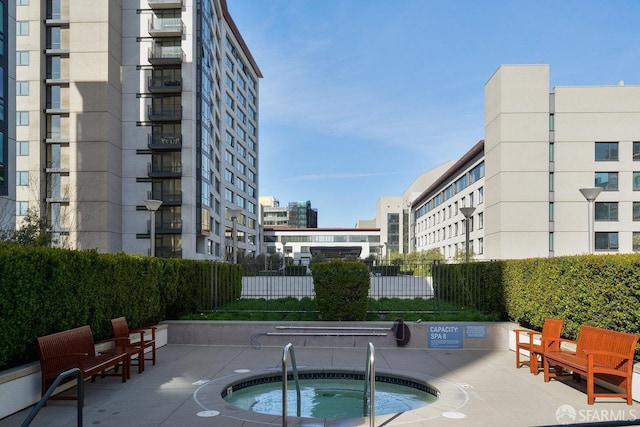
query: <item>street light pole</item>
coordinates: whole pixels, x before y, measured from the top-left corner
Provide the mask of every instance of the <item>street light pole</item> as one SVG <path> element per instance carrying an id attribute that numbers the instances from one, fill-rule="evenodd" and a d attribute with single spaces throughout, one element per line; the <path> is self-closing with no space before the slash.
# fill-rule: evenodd
<path id="1" fill-rule="evenodd" d="M 469 221 L 474 213 L 475 209 L 474 207 L 463 207 L 459 209 L 465 217 L 465 239 L 466 237 L 465 245 L 465 260 L 467 264 L 470 259 L 469 242 L 470 244 L 470 232 Z"/>
<path id="2" fill-rule="evenodd" d="M 588 238 L 589 252 L 591 255 L 594 251 L 594 202 L 603 189 L 602 187 L 590 187 L 578 189 L 588 202 Z"/>
<path id="3" fill-rule="evenodd" d="M 150 213 L 150 256 L 153 257 L 155 256 L 155 215 L 157 211 L 163 203 L 161 200 L 156 200 L 150 199 L 148 200 L 144 200 L 144 203 L 147 209 Z"/>
<path id="4" fill-rule="evenodd" d="M 232 239 L 233 247 L 232 245 L 233 251 L 233 264 L 237 264 L 237 218 L 241 215 L 242 211 L 239 209 L 227 209 L 228 212 L 232 221 Z"/>

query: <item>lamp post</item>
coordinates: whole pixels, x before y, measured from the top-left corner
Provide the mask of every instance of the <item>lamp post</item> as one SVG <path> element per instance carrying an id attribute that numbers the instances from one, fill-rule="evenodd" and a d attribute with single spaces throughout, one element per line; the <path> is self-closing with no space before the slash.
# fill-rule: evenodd
<path id="1" fill-rule="evenodd" d="M 589 252 L 590 254 L 594 252 L 594 207 L 593 205 L 595 200 L 604 188 L 601 187 L 590 187 L 578 189 L 588 202 L 588 238 Z"/>
<path id="2" fill-rule="evenodd" d="M 237 218 L 241 215 L 242 211 L 239 209 L 226 209 L 232 221 L 232 228 L 233 260 L 233 264 L 237 264 Z"/>
<path id="3" fill-rule="evenodd" d="M 163 203 L 161 200 L 156 200 L 151 199 L 143 201 L 147 209 L 150 213 L 150 223 L 151 221 L 150 228 L 150 256 L 153 257 L 155 256 L 155 215 L 157 211 Z"/>
<path id="4" fill-rule="evenodd" d="M 465 260 L 468 264 L 470 256 L 469 250 L 470 236 L 470 232 L 469 221 L 475 210 L 475 207 L 463 207 L 459 209 L 465 217 L 465 239 L 466 237 L 465 246 Z"/>

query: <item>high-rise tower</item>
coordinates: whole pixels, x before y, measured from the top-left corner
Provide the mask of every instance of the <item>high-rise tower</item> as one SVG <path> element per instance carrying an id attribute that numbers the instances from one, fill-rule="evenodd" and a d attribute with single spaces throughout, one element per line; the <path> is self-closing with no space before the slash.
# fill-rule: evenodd
<path id="1" fill-rule="evenodd" d="M 238 249 L 250 253 L 258 249 L 258 79 L 263 76 L 227 10 L 226 0 L 128 0 L 120 2 L 75 0 L 46 0 L 16 7 L 17 58 L 26 60 L 17 67 L 18 88 L 24 82 L 25 92 L 18 97 L 18 141 L 27 143 L 28 156 L 18 157 L 17 201 L 39 210 L 42 217 L 46 217 L 57 245 L 71 248 L 148 254 L 153 243 L 156 256 L 210 259 L 223 259 L 231 242 L 225 237 L 232 224 L 228 209 L 238 209 Z M 144 201 L 151 199 L 163 201 L 152 225 Z M 149 240 L 153 228 L 156 241 Z"/>

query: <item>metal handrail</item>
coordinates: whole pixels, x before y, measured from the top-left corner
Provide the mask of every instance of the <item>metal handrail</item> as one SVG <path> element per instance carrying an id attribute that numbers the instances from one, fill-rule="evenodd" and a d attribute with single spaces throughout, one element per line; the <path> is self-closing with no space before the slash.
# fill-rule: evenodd
<path id="1" fill-rule="evenodd" d="M 39 411 L 44 405 L 48 399 L 63 380 L 72 375 L 76 375 L 77 381 L 77 427 L 82 427 L 83 417 L 83 386 L 82 373 L 79 368 L 73 368 L 60 374 L 46 392 L 38 403 L 32 410 L 26 420 L 22 423 L 21 427 L 25 427 L 29 426 Z"/>
<path id="2" fill-rule="evenodd" d="M 368 345 L 365 373 L 363 401 L 363 416 L 367 417 L 367 406 L 369 410 L 369 425 L 372 427 L 375 425 L 375 352 L 373 344 L 370 341 Z M 368 389 L 370 393 L 369 405 L 367 405 L 367 393 Z"/>
<path id="3" fill-rule="evenodd" d="M 301 397 L 297 367 L 295 359 L 295 354 L 293 344 L 289 343 L 284 347 L 282 361 L 282 401 L 283 415 L 282 426 L 287 427 L 287 418 L 288 414 L 287 401 L 288 387 L 287 380 L 288 376 L 287 359 L 287 355 L 290 354 L 291 358 L 291 362 L 294 380 L 295 381 L 297 398 L 297 416 L 300 417 L 301 411 Z"/>

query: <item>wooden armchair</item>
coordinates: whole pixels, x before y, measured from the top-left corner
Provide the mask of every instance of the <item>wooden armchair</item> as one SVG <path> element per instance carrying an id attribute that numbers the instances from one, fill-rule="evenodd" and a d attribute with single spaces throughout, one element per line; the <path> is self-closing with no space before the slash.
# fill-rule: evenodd
<path id="1" fill-rule="evenodd" d="M 127 376 L 130 377 L 130 365 L 138 365 L 138 374 L 144 371 L 145 360 L 151 360 L 154 366 L 156 362 L 155 327 L 152 327 L 130 330 L 125 317 L 120 318 L 112 319 L 111 323 L 115 339 L 119 344 L 125 348 L 128 355 L 128 369 Z M 146 349 L 150 348 L 151 358 L 146 359 Z M 149 340 L 146 336 L 149 331 L 152 337 Z M 132 339 L 132 335 L 140 335 Z M 133 358 L 137 355 L 137 358 Z"/>
<path id="2" fill-rule="evenodd" d="M 556 319 L 546 319 L 541 332 L 523 329 L 515 329 L 516 337 L 516 368 L 520 368 L 523 363 L 520 360 L 521 350 L 525 350 L 529 352 L 529 362 L 530 372 L 535 375 L 539 374 L 538 356 L 542 357 L 545 350 L 545 341 L 547 344 L 547 349 L 554 350 L 559 350 L 561 332 L 565 321 Z M 527 340 L 521 341 L 520 334 L 527 334 Z M 541 342 L 536 343 L 536 338 Z"/>

